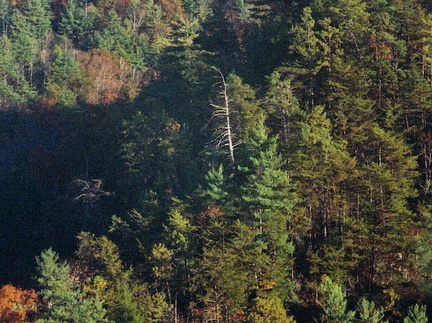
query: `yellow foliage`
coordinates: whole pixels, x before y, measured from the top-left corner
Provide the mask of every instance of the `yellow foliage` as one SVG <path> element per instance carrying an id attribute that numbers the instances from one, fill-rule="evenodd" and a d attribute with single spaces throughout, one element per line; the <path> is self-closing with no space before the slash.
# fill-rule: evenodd
<path id="1" fill-rule="evenodd" d="M 274 281 L 267 281 L 263 280 L 265 281 L 261 281 L 259 284 L 260 287 L 265 290 L 269 290 L 273 289 L 276 285 L 276 282 Z"/>

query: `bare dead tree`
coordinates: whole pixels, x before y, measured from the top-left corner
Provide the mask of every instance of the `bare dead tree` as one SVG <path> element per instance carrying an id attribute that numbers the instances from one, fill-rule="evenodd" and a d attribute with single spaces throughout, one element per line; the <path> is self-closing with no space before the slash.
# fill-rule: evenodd
<path id="1" fill-rule="evenodd" d="M 131 0 L 128 5 L 127 9 L 126 10 L 126 14 L 131 24 L 133 31 L 138 31 L 140 27 L 144 24 L 146 17 L 146 10 L 144 1 L 138 0 Z"/>
<path id="2" fill-rule="evenodd" d="M 83 205 L 83 212 L 80 217 L 82 228 L 82 230 L 90 230 L 93 232 L 97 232 L 97 230 L 103 230 L 103 227 L 107 225 L 107 218 L 103 216 L 102 211 L 100 207 L 100 201 L 103 196 L 109 196 L 115 193 L 108 192 L 102 189 L 103 183 L 102 179 L 90 179 L 92 180 L 84 179 L 78 179 L 74 181 L 75 185 L 79 187 L 79 191 L 74 198 L 75 201 L 81 201 Z"/>
<path id="3" fill-rule="evenodd" d="M 81 187 L 81 194 L 78 195 L 73 199 L 78 200 L 82 200 L 84 204 L 88 205 L 91 208 L 95 206 L 97 202 L 101 199 L 102 196 L 109 196 L 113 194 L 113 193 L 105 191 L 101 188 L 103 183 L 101 179 L 96 179 L 86 180 L 78 179 L 74 181 L 77 185 Z"/>
<path id="4" fill-rule="evenodd" d="M 220 83 L 221 89 L 219 93 L 223 103 L 221 105 L 215 104 L 210 105 L 215 109 L 213 113 L 213 117 L 222 120 L 222 123 L 215 131 L 217 135 L 216 140 L 216 146 L 219 150 L 219 148 L 223 148 L 227 150 L 227 154 L 232 168 L 236 167 L 235 166 L 235 158 L 234 149 L 239 143 L 234 141 L 234 134 L 232 126 L 231 116 L 232 112 L 230 108 L 230 104 L 231 100 L 229 99 L 227 83 L 223 74 L 218 68 L 214 68 L 219 75 L 221 80 Z"/>

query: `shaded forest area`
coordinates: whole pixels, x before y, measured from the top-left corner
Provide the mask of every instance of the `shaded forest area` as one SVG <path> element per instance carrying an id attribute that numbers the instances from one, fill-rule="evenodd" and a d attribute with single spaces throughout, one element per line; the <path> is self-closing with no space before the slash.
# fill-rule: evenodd
<path id="1" fill-rule="evenodd" d="M 432 315 L 432 185 L 432 5 L 426 0 L 63 0 L 0 0 L 0 322 L 313 322 L 427 322 Z"/>

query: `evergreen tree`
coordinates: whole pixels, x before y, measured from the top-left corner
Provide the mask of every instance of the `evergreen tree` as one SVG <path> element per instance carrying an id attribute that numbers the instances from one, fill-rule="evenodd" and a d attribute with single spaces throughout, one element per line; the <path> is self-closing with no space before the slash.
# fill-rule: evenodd
<path id="1" fill-rule="evenodd" d="M 426 306 L 424 305 L 415 304 L 415 305 L 410 307 L 408 315 L 405 319 L 404 317 L 404 323 L 426 323 L 428 322 L 428 318 L 426 314 Z"/>
<path id="2" fill-rule="evenodd" d="M 218 101 L 222 103 L 212 104 L 215 109 L 214 116 L 216 120 L 215 128 L 216 138 L 216 148 L 225 150 L 232 168 L 236 165 L 236 155 L 235 150 L 237 145 L 250 141 L 256 128 L 263 122 L 264 114 L 260 107 L 256 97 L 255 91 L 248 85 L 244 83 L 240 77 L 234 74 L 230 74 L 226 80 L 221 71 L 218 71 L 221 79 L 219 97 Z"/>
<path id="3" fill-rule="evenodd" d="M 38 282 L 42 289 L 40 293 L 42 295 L 44 307 L 41 314 L 41 318 L 36 322 L 66 322 L 70 321 L 77 322 L 92 322 L 96 323 L 108 321 L 105 317 L 106 312 L 100 299 L 96 297 L 86 297 L 78 283 L 70 275 L 70 266 L 65 262 L 61 262 L 57 253 L 49 249 L 41 253 L 41 256 L 36 258 L 38 269 Z"/>
<path id="4" fill-rule="evenodd" d="M 281 300 L 277 298 L 256 298 L 252 311 L 249 317 L 250 322 L 257 323 L 269 323 L 273 322 L 284 323 L 293 323 L 297 322 L 292 317 L 288 317 L 284 308 L 283 304 Z"/>
<path id="5" fill-rule="evenodd" d="M 52 17 L 48 1 L 44 0 L 27 0 L 24 2 L 23 13 L 29 25 L 30 36 L 38 42 L 42 42 L 48 33 L 51 28 L 51 19 Z"/>
<path id="6" fill-rule="evenodd" d="M 304 7 L 301 22 L 293 27 L 292 33 L 294 36 L 290 49 L 293 53 L 298 55 L 298 62 L 295 67 L 294 71 L 302 85 L 304 92 L 302 95 L 304 101 L 307 107 L 314 107 L 317 99 L 317 86 L 315 83 L 319 80 L 314 78 L 320 69 L 320 64 L 321 66 L 319 55 L 320 55 L 319 40 L 316 31 L 315 32 L 316 21 L 312 16 L 312 11 L 310 7 Z"/>
<path id="7" fill-rule="evenodd" d="M 97 47 L 102 49 L 106 49 L 116 53 L 120 56 L 124 56 L 129 49 L 132 41 L 133 31 L 124 26 L 121 19 L 115 10 L 111 10 L 107 13 L 106 22 L 107 26 L 96 36 L 98 45 Z"/>
<path id="8" fill-rule="evenodd" d="M 198 260 L 197 269 L 194 273 L 195 280 L 192 286 L 192 290 L 197 294 L 197 299 L 203 303 L 205 312 L 214 312 L 214 319 L 218 321 L 229 317 L 239 310 L 245 310 L 246 299 L 247 295 L 246 290 L 249 284 L 247 274 L 239 265 L 239 260 L 236 251 L 230 248 L 217 246 L 203 249 L 202 258 Z"/>
<path id="9" fill-rule="evenodd" d="M 415 170 L 415 158 L 410 156 L 410 151 L 404 142 L 392 134 L 376 126 L 368 132 L 368 141 L 370 150 L 365 150 L 365 156 L 360 167 L 362 182 L 369 200 L 360 199 L 361 206 L 367 222 L 370 226 L 367 233 L 369 241 L 375 243 L 375 248 L 370 249 L 371 252 L 368 257 L 371 262 L 369 265 L 372 281 L 378 282 L 384 279 L 392 279 L 401 272 L 394 268 L 395 263 L 408 268 L 413 260 L 410 256 L 409 247 L 404 239 L 400 239 L 409 229 L 412 224 L 413 216 L 407 207 L 407 198 L 415 196 L 416 192 L 413 186 L 413 180 L 416 175 Z M 396 256 L 402 254 L 402 257 Z"/>
<path id="10" fill-rule="evenodd" d="M 166 112 L 162 110 L 145 113 L 138 112 L 131 120 L 124 120 L 124 149 L 123 154 L 127 165 L 132 175 L 139 180 L 135 189 L 154 191 L 162 198 L 164 203 L 170 201 L 171 197 L 180 193 L 180 182 L 178 178 L 181 172 L 180 149 L 183 130 L 180 124 L 174 119 L 168 116 Z M 159 126 L 154 127 L 155 123 Z"/>
<path id="11" fill-rule="evenodd" d="M 348 263 L 340 259 L 344 257 L 344 238 L 342 234 L 348 214 L 350 201 L 349 194 L 352 184 L 357 176 L 356 161 L 348 154 L 345 142 L 336 140 L 331 134 L 332 125 L 321 106 L 317 106 L 306 116 L 306 120 L 300 124 L 301 128 L 301 135 L 296 154 L 292 158 L 290 165 L 293 170 L 293 182 L 298 183 L 297 190 L 303 199 L 306 215 L 312 220 L 311 242 L 313 251 L 318 252 L 317 260 L 326 262 L 319 267 L 339 278 L 347 268 Z M 339 259 L 331 265 L 326 260 Z M 312 268 L 315 261 L 311 261 Z M 327 251 L 332 253 L 326 255 Z M 323 248 L 324 243 L 327 247 Z"/>
<path id="12" fill-rule="evenodd" d="M 9 4 L 9 1 L 5 0 L 1 0 L 0 3 L 0 18 L 1 30 L 1 34 L 7 34 L 11 23 L 10 19 L 11 17 L 11 8 Z"/>
<path id="13" fill-rule="evenodd" d="M 239 16 L 239 11 L 236 5 L 236 1 L 213 1 L 211 8 L 211 13 L 206 20 L 202 23 L 203 31 L 197 40 L 204 50 L 215 53 L 212 65 L 220 67 L 223 73 L 227 74 L 232 72 L 241 66 L 243 53 L 242 38 L 243 29 L 245 25 Z"/>
<path id="14" fill-rule="evenodd" d="M 347 311 L 347 306 L 346 293 L 342 290 L 342 286 L 332 281 L 328 276 L 324 276 L 319 288 L 321 295 L 319 301 L 319 303 L 324 312 L 321 319 L 321 322 L 332 323 L 344 323 L 353 322 L 355 311 Z"/>
<path id="15" fill-rule="evenodd" d="M 258 267 L 259 285 L 265 289 L 274 289 L 283 301 L 294 300 L 294 288 L 291 274 L 292 262 L 290 258 L 294 248 L 291 241 L 293 231 L 288 228 L 296 228 L 299 224 L 298 219 L 292 216 L 297 197 L 287 172 L 283 170 L 283 163 L 281 155 L 277 151 L 276 137 L 269 137 L 264 124 L 260 123 L 253 133 L 249 142 L 245 142 L 246 154 L 247 158 L 242 166 L 239 166 L 240 176 L 246 176 L 240 187 L 242 193 L 241 197 L 239 219 L 255 229 L 255 242 L 261 249 L 262 254 L 256 256 L 262 258 L 262 268 Z"/>
<path id="16" fill-rule="evenodd" d="M 22 11 L 15 9 L 12 16 L 12 37 L 14 41 L 14 50 L 17 60 L 21 66 L 22 73 L 26 78 L 32 87 L 36 72 L 42 72 L 38 80 L 42 84 L 43 76 L 43 66 L 40 65 L 41 61 L 39 55 L 46 44 L 48 34 L 51 29 L 51 11 L 50 13 L 48 2 L 44 0 L 29 0 L 24 2 Z"/>
<path id="17" fill-rule="evenodd" d="M 54 57 L 50 66 L 47 78 L 47 88 L 48 94 L 47 94 L 51 104 L 66 107 L 72 107 L 76 105 L 78 96 L 80 92 L 81 83 L 83 83 L 83 72 L 78 64 L 68 51 L 58 46 L 56 46 L 53 51 Z"/>
<path id="18" fill-rule="evenodd" d="M 373 301 L 369 301 L 364 297 L 362 297 L 358 303 L 357 306 L 357 310 L 360 317 L 361 318 L 357 321 L 363 323 L 378 323 L 383 322 L 381 323 L 389 322 L 384 320 L 384 313 L 383 309 L 379 306 L 376 305 Z"/>
<path id="19" fill-rule="evenodd" d="M 115 322 L 164 322 L 170 310 L 170 306 L 166 303 L 165 298 L 162 294 L 156 293 L 151 293 L 147 285 L 142 282 L 135 276 L 132 268 L 125 269 L 119 253 L 118 247 L 114 243 L 104 236 L 97 237 L 89 233 L 81 233 L 79 237 L 80 241 L 77 256 L 79 257 L 81 266 L 89 267 L 93 273 L 92 277 L 88 282 L 88 288 L 92 293 L 96 293 L 100 298 L 107 311 L 107 317 Z"/>
<path id="20" fill-rule="evenodd" d="M 0 39 L 0 76 L 1 80 L 0 87 L 0 102 L 3 107 L 12 107 L 21 106 L 33 101 L 37 94 L 32 90 L 27 82 L 19 71 L 15 63 L 15 57 L 12 43 L 7 35 L 3 34 Z"/>
<path id="21" fill-rule="evenodd" d="M 300 139 L 300 122 L 305 118 L 305 113 L 300 107 L 299 101 L 293 92 L 293 87 L 290 79 L 286 76 L 283 70 L 277 70 L 268 77 L 269 85 L 265 99 L 265 106 L 269 116 L 268 121 L 270 129 L 274 131 L 277 130 L 278 140 L 279 138 L 279 148 L 283 155 L 288 157 L 294 153 L 298 145 L 297 144 Z"/>
<path id="22" fill-rule="evenodd" d="M 198 0 L 200 1 L 192 0 L 184 0 L 183 3 L 185 10 L 186 14 L 187 14 L 192 18 L 197 18 L 200 22 L 205 20 L 210 12 L 211 1 L 207 0 Z"/>
<path id="23" fill-rule="evenodd" d="M 418 285 L 421 290 L 428 294 L 430 291 L 432 286 L 431 283 L 431 276 L 430 276 L 432 261 L 432 251 L 430 248 L 432 236 L 431 219 L 432 215 L 430 212 L 430 207 L 422 207 L 419 211 L 419 216 L 417 220 L 419 233 L 416 237 L 415 242 L 414 251 L 418 256 L 417 262 L 418 272 Z"/>
<path id="24" fill-rule="evenodd" d="M 71 0 L 67 2 L 64 10 L 61 15 L 61 19 L 59 23 L 59 34 L 66 36 L 68 40 L 72 41 L 73 44 L 85 49 L 92 45 L 93 40 L 92 35 L 98 27 L 99 18 L 99 12 L 93 7 L 88 7 L 84 8 L 75 0 Z"/>

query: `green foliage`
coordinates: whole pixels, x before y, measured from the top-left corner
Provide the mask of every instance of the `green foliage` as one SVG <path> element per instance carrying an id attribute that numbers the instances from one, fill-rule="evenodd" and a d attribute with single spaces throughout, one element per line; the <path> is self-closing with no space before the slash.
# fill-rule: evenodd
<path id="1" fill-rule="evenodd" d="M 38 269 L 38 276 L 37 280 L 42 289 L 40 293 L 43 297 L 43 301 L 44 307 L 41 314 L 41 318 L 36 322 L 67 322 L 71 321 L 76 322 L 90 322 L 99 323 L 108 321 L 105 317 L 106 312 L 102 305 L 102 301 L 97 297 L 86 297 L 79 284 L 71 275 L 71 271 L 69 265 L 65 262 L 61 262 L 57 253 L 49 249 L 41 253 L 41 256 L 36 258 Z"/>
<path id="2" fill-rule="evenodd" d="M 128 322 L 209 321 L 292 322 L 291 310 L 301 322 L 372 322 L 401 321 L 404 303 L 427 300 L 431 289 L 431 221 L 428 206 L 432 184 L 432 6 L 424 0 L 291 0 L 98 0 L 94 1 L 0 0 L 0 220 L 6 231 L 3 281 L 29 275 L 20 259 L 47 245 L 63 246 L 65 255 L 72 252 L 68 241 L 77 235 L 80 218 L 91 215 L 92 230 L 104 235 L 106 221 L 112 213 L 111 237 L 80 233 L 76 262 L 61 262 L 53 251 L 44 252 L 38 259 L 41 300 L 40 321 L 99 321 Z M 102 177 L 113 198 L 84 209 L 73 204 L 72 181 L 77 178 L 88 184 Z M 412 307 L 405 322 L 426 321 L 424 307 Z M 358 299 L 356 319 L 348 308 L 347 296 L 341 286 L 348 285 L 350 302 Z M 22 265 L 15 272 L 7 264 L 13 261 Z M 95 190 L 83 188 L 88 199 Z M 377 304 L 361 296 L 372 295 Z"/>
<path id="3" fill-rule="evenodd" d="M 254 129 L 248 141 L 244 143 L 245 149 L 244 154 L 246 158 L 243 165 L 238 167 L 239 171 L 238 180 L 242 180 L 240 188 L 242 193 L 239 201 L 240 213 L 239 219 L 244 223 L 254 229 L 255 238 L 254 244 L 260 251 L 253 256 L 257 258 L 256 274 L 258 278 L 258 288 L 273 290 L 284 301 L 293 301 L 295 297 L 294 284 L 291 277 L 292 257 L 294 247 L 291 241 L 292 237 L 287 229 L 291 224 L 294 228 L 298 223 L 297 219 L 292 217 L 293 209 L 297 203 L 297 196 L 288 174 L 283 168 L 284 164 L 282 157 L 277 151 L 277 145 L 276 138 L 268 136 L 266 127 L 261 121 Z"/>
<path id="4" fill-rule="evenodd" d="M 325 239 L 334 228 L 339 225 L 338 221 L 343 221 L 347 207 L 345 198 L 350 189 L 350 185 L 357 177 L 356 160 L 348 154 L 345 141 L 339 141 L 332 136 L 332 124 L 321 106 L 316 106 L 305 118 L 300 124 L 300 140 L 295 154 L 291 157 L 290 166 L 293 171 L 294 182 L 298 183 L 297 190 L 302 197 L 308 214 L 314 219 L 312 226 L 316 234 L 317 244 L 321 238 Z M 336 245 L 329 249 L 340 249 L 336 239 Z M 330 269 L 325 264 L 322 268 Z M 343 265 L 342 261 L 335 265 Z M 327 259 L 323 255 L 320 259 Z"/>
<path id="5" fill-rule="evenodd" d="M 211 1 L 207 0 L 185 0 L 183 1 L 186 13 L 190 16 L 195 18 L 195 17 L 199 19 L 199 21 L 203 21 L 207 17 L 210 12 L 210 9 Z"/>
<path id="6" fill-rule="evenodd" d="M 426 323 L 428 322 L 428 318 L 426 314 L 426 306 L 424 305 L 415 304 L 415 305 L 410 307 L 409 311 L 408 316 L 404 318 L 404 323 Z"/>
<path id="7" fill-rule="evenodd" d="M 228 157 L 231 167 L 235 166 L 237 159 L 235 151 L 237 146 L 245 142 L 251 141 L 251 137 L 255 128 L 263 122 L 264 114 L 260 107 L 253 89 L 248 85 L 243 83 L 243 80 L 235 74 L 231 74 L 226 78 L 220 70 L 215 69 L 220 76 L 219 89 L 217 103 L 212 105 L 214 108 L 213 116 L 215 120 L 216 149 L 222 149 Z"/>
<path id="8" fill-rule="evenodd" d="M 164 244 L 156 244 L 153 248 L 151 258 L 150 258 L 153 263 L 153 274 L 159 286 L 163 286 L 164 284 L 168 284 L 173 279 L 174 271 L 172 263 L 173 263 L 173 258 L 174 252 L 166 247 Z"/>
<path id="9" fill-rule="evenodd" d="M 227 78 L 227 93 L 230 103 L 231 114 L 234 119 L 233 124 L 233 128 L 238 130 L 238 140 L 245 143 L 251 140 L 255 128 L 259 127 L 264 117 L 264 113 L 261 109 L 259 102 L 256 97 L 256 93 L 250 85 L 244 83 L 241 77 L 231 73 Z"/>
<path id="10" fill-rule="evenodd" d="M 107 26 L 102 31 L 102 32 L 96 35 L 97 45 L 98 48 L 105 49 L 116 53 L 120 57 L 126 59 L 135 69 L 141 69 L 147 65 L 150 50 L 149 48 L 148 39 L 142 34 L 137 34 L 131 29 L 123 23 L 118 15 L 115 11 L 111 10 L 106 18 L 107 22 Z"/>
<path id="11" fill-rule="evenodd" d="M 142 187 L 147 190 L 151 188 L 163 196 L 170 192 L 174 192 L 178 181 L 179 170 L 177 162 L 179 157 L 179 149 L 182 130 L 181 125 L 174 119 L 168 116 L 164 110 L 158 112 L 154 111 L 148 114 L 139 112 L 129 120 L 124 120 L 124 157 L 131 173 L 137 176 L 141 183 L 137 183 L 138 187 Z"/>
<path id="12" fill-rule="evenodd" d="M 112 224 L 110 230 L 112 232 L 119 235 L 119 240 L 123 242 L 121 245 L 130 259 L 139 259 L 149 252 L 152 244 L 154 243 L 154 237 L 150 236 L 154 229 L 154 217 L 159 216 L 162 212 L 157 200 L 153 197 L 144 203 L 146 203 L 146 207 L 141 212 L 135 209 L 128 211 L 126 217 L 122 218 L 116 215 L 112 216 Z M 153 210 L 150 214 L 149 210 Z"/>
<path id="13" fill-rule="evenodd" d="M 53 50 L 54 57 L 48 72 L 47 81 L 48 98 L 53 101 L 51 104 L 66 107 L 74 107 L 77 103 L 77 98 L 80 93 L 80 87 L 84 80 L 83 73 L 79 65 L 68 51 L 56 46 Z"/>
<path id="14" fill-rule="evenodd" d="M 324 313 L 321 320 L 323 322 L 335 323 L 352 322 L 355 315 L 355 311 L 347 311 L 347 303 L 346 294 L 343 290 L 341 285 L 337 283 L 332 281 L 330 277 L 324 276 L 322 281 L 319 286 L 320 296 L 318 302 Z"/>
<path id="15" fill-rule="evenodd" d="M 166 240 L 174 250 L 178 253 L 183 254 L 189 251 L 191 247 L 192 233 L 195 229 L 195 228 L 188 219 L 182 213 L 181 208 L 174 208 L 170 213 L 167 224 L 163 227 L 166 234 Z"/>
<path id="16" fill-rule="evenodd" d="M 304 111 L 300 108 L 300 104 L 297 97 L 293 94 L 293 87 L 289 78 L 284 75 L 283 71 L 277 70 L 268 77 L 269 87 L 266 94 L 265 101 L 265 107 L 268 112 L 269 116 L 268 120 L 270 124 L 270 128 L 274 131 L 276 130 L 278 135 L 280 149 L 284 155 L 288 156 L 294 153 L 297 147 L 297 142 L 300 140 L 299 135 L 301 134 L 300 125 L 305 116 Z"/>
<path id="17" fill-rule="evenodd" d="M 36 94 L 20 72 L 15 63 L 17 53 L 16 49 L 9 38 L 5 34 L 1 36 L 0 43 L 0 77 L 2 81 L 0 87 L 0 101 L 3 107 L 14 107 L 24 105 L 29 102 L 31 102 L 36 98 Z"/>
<path id="18" fill-rule="evenodd" d="M 419 235 L 416 236 L 416 240 L 415 251 L 419 256 L 418 260 L 418 264 L 420 276 L 420 282 L 419 287 L 428 294 L 431 289 L 432 285 L 430 284 L 432 283 L 430 275 L 432 263 L 432 251 L 430 247 L 431 243 L 431 219 L 432 215 L 430 211 L 430 207 L 421 210 L 421 217 L 419 222 L 421 231 Z"/>
<path id="19" fill-rule="evenodd" d="M 259 297 L 254 300 L 254 304 L 252 308 L 252 311 L 249 317 L 250 322 L 257 323 L 270 323 L 274 322 L 283 323 L 293 323 L 297 322 L 291 317 L 288 317 L 284 308 L 283 303 L 281 299 L 272 297 L 265 297 L 263 298 Z"/>
<path id="20" fill-rule="evenodd" d="M 208 187 L 203 192 L 208 200 L 216 202 L 219 205 L 226 207 L 229 202 L 228 183 L 226 178 L 224 174 L 224 169 L 221 163 L 218 168 L 213 168 L 209 170 L 205 177 L 206 183 Z"/>
<path id="21" fill-rule="evenodd" d="M 48 1 L 44 0 L 28 0 L 24 2 L 24 15 L 29 25 L 29 31 L 31 36 L 39 42 L 43 40 L 46 36 L 51 27 L 51 13 L 49 9 L 49 5 Z"/>
<path id="22" fill-rule="evenodd" d="M 97 270 L 99 274 L 110 280 L 114 280 L 126 278 L 130 275 L 130 272 L 123 270 L 123 264 L 119 254 L 118 247 L 105 236 L 97 237 L 93 234 L 87 232 L 83 232 L 78 236 L 79 242 L 79 246 L 76 252 L 77 256 L 84 261 L 88 265 Z"/>
<path id="23" fill-rule="evenodd" d="M 194 275 L 192 279 L 192 291 L 197 294 L 197 299 L 203 303 L 205 310 L 210 310 L 214 305 L 218 309 L 216 315 L 220 317 L 228 317 L 238 311 L 246 309 L 248 291 L 253 285 L 253 279 L 249 272 L 251 268 L 247 268 L 248 261 L 241 258 L 239 254 L 240 250 L 229 244 L 220 246 L 204 248 L 201 258 L 198 259 L 197 268 L 192 271 Z"/>
<path id="24" fill-rule="evenodd" d="M 376 305 L 373 301 L 369 301 L 364 297 L 362 297 L 359 302 L 358 301 L 357 308 L 358 314 L 360 318 L 357 322 L 366 323 L 378 323 L 382 322 L 384 323 L 388 321 L 384 321 L 384 313 L 383 309 L 379 306 Z"/>
<path id="25" fill-rule="evenodd" d="M 8 27 L 10 26 L 11 8 L 9 4 L 9 1 L 5 0 L 1 0 L 0 3 L 0 15 L 1 33 L 2 35 L 7 33 Z"/>
<path id="26" fill-rule="evenodd" d="M 15 39 L 14 46 L 14 52 L 16 56 L 17 62 L 24 66 L 28 66 L 34 61 L 36 53 L 36 40 L 29 35 L 24 32 L 19 32 Z"/>
<path id="27" fill-rule="evenodd" d="M 80 47 L 84 47 L 89 46 L 92 41 L 91 37 L 93 29 L 96 28 L 99 18 L 99 14 L 97 10 L 93 10 L 90 8 L 84 8 L 75 0 L 71 0 L 66 3 L 65 9 L 61 16 L 61 20 L 59 24 L 59 33 L 67 37 L 67 39 Z"/>
<path id="28" fill-rule="evenodd" d="M 89 290 L 99 295 L 107 311 L 107 317 L 116 322 L 164 322 L 171 307 L 167 304 L 163 295 L 156 293 L 151 293 L 146 284 L 142 283 L 134 274 L 132 268 L 126 270 L 121 259 L 117 246 L 105 236 L 97 237 L 89 233 L 81 233 L 79 237 L 80 241 L 77 254 L 82 265 L 90 267 L 94 273 L 93 284 L 90 280 Z"/>

